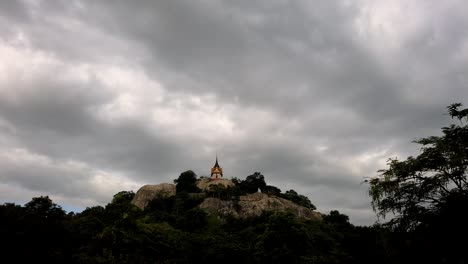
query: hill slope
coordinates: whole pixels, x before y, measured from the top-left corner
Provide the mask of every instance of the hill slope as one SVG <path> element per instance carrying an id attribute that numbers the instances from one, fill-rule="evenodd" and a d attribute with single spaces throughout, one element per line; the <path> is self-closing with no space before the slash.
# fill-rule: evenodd
<path id="1" fill-rule="evenodd" d="M 259 216 L 264 212 L 272 211 L 273 212 L 280 212 L 291 213 L 300 218 L 315 220 L 322 220 L 321 214 L 305 207 L 296 204 L 286 199 L 273 195 L 258 192 L 234 197 L 228 200 L 211 197 L 207 197 L 197 206 L 210 214 L 215 214 L 221 217 L 232 216 L 238 218 L 245 218 Z M 176 188 L 174 184 L 162 183 L 155 185 L 145 185 L 139 189 L 132 200 L 132 203 L 141 209 L 143 209 L 148 205 L 150 201 L 156 198 L 176 196 Z M 221 188 L 233 187 L 235 184 L 231 181 L 226 179 L 218 180 L 213 180 L 205 178 L 197 181 L 197 187 L 204 191 L 209 189 L 214 186 Z"/>

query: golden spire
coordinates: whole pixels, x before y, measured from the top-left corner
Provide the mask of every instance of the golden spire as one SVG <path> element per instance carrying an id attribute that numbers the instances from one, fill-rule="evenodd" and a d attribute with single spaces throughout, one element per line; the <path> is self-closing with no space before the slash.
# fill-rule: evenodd
<path id="1" fill-rule="evenodd" d="M 222 168 L 219 166 L 217 154 L 216 152 L 216 159 L 214 167 L 211 170 L 211 178 L 214 179 L 218 179 L 223 177 L 223 173 Z"/>

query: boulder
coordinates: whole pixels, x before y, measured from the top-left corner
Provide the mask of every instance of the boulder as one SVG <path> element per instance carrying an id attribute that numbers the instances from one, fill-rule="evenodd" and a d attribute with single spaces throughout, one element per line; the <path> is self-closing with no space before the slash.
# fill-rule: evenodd
<path id="1" fill-rule="evenodd" d="M 139 189 L 133 198 L 131 203 L 135 205 L 141 209 L 144 209 L 148 204 L 152 200 L 157 197 L 168 197 L 176 195 L 176 188 L 175 184 L 163 183 L 155 185 L 145 185 Z"/>

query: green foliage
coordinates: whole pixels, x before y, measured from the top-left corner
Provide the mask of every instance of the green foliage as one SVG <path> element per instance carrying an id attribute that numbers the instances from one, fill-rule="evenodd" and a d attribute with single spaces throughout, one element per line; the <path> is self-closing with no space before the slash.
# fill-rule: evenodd
<path id="1" fill-rule="evenodd" d="M 130 203 L 133 198 L 135 195 L 136 194 L 132 191 L 121 191 L 113 196 L 113 198 L 112 203 L 116 204 L 119 203 Z"/>
<path id="2" fill-rule="evenodd" d="M 61 208 L 46 197 L 35 198 L 24 207 L 13 204 L 0 205 L 0 218 L 2 222 L 0 233 L 3 239 L 11 242 L 5 247 L 4 259 L 14 258 L 20 262 L 31 262 L 36 259 L 46 263 L 192 263 L 279 263 L 361 263 L 362 256 L 354 262 L 345 261 L 355 253 L 345 242 L 351 236 L 357 239 L 353 244 L 362 244 L 350 223 L 345 233 L 338 233 L 334 228 L 334 224 L 300 220 L 291 214 L 277 213 L 265 213 L 258 217 L 243 219 L 230 218 L 221 220 L 197 207 L 203 196 L 180 191 L 175 197 L 156 197 L 143 211 L 129 203 L 133 197 L 133 192 L 119 192 L 106 207 L 97 206 L 86 208 L 82 213 L 68 215 L 49 212 Z M 60 215 L 60 217 L 51 217 L 51 215 Z M 22 254 L 23 250 L 30 254 Z M 27 259 L 30 255 L 35 259 Z"/>
<path id="3" fill-rule="evenodd" d="M 295 191 L 293 190 L 289 190 L 284 193 L 279 195 L 281 197 L 291 201 L 301 206 L 308 208 L 312 210 L 316 210 L 316 209 L 315 205 L 312 204 L 308 197 L 299 194 Z"/>
<path id="4" fill-rule="evenodd" d="M 323 218 L 324 222 L 333 224 L 344 225 L 348 225 L 349 223 L 349 217 L 346 215 L 342 214 L 338 211 L 336 210 L 332 210 L 329 215 L 325 215 Z"/>
<path id="5" fill-rule="evenodd" d="M 262 235 L 259 238 L 255 246 L 256 248 L 256 254 L 259 259 L 270 263 L 298 263 L 300 256 L 307 255 L 307 251 L 310 247 L 310 240 L 307 233 L 307 230 L 293 215 L 280 213 L 272 214 L 266 223 L 266 228 Z"/>
<path id="6" fill-rule="evenodd" d="M 68 249 L 70 249 L 71 245 L 69 240 L 70 234 L 66 224 L 69 220 L 64 211 L 47 196 L 43 196 L 34 198 L 23 207 L 9 203 L 0 206 L 0 217 L 1 221 L 0 230 L 0 237 L 7 243 L 3 243 L 2 250 L 2 259 L 9 260 L 8 256 L 14 256 L 14 262 L 25 263 L 34 261 L 39 262 L 49 261 L 50 262 L 67 262 L 70 256 Z"/>
<path id="7" fill-rule="evenodd" d="M 185 192 L 192 193 L 200 192 L 201 190 L 196 186 L 197 176 L 191 169 L 180 174 L 179 178 L 173 181 L 176 183 L 176 191 L 177 193 L 181 192 Z"/>
<path id="8" fill-rule="evenodd" d="M 245 180 L 241 180 L 237 178 L 234 178 L 230 180 L 235 184 L 235 189 L 233 190 L 233 194 L 238 195 L 238 196 L 248 194 L 255 193 L 259 191 L 265 190 L 266 186 L 267 186 L 265 180 L 264 176 L 259 172 L 255 172 L 254 174 L 247 176 Z"/>
<path id="9" fill-rule="evenodd" d="M 65 212 L 61 207 L 54 203 L 52 201 L 48 196 L 39 196 L 41 197 L 36 197 L 26 204 L 25 205 L 26 212 L 36 217 L 47 218 L 54 218 L 63 217 L 65 216 Z"/>
<path id="10" fill-rule="evenodd" d="M 277 195 L 277 196 L 281 194 L 281 190 L 280 189 L 276 187 L 271 185 L 266 185 L 268 186 L 265 186 L 263 191 L 261 192 L 263 192 L 270 195 Z"/>
<path id="11" fill-rule="evenodd" d="M 214 185 L 210 185 L 208 189 L 206 190 L 205 191 L 206 196 L 220 199 L 225 200 L 230 200 L 234 198 L 235 197 L 240 195 L 240 190 L 235 187 L 226 187 L 221 184 L 212 184 Z"/>

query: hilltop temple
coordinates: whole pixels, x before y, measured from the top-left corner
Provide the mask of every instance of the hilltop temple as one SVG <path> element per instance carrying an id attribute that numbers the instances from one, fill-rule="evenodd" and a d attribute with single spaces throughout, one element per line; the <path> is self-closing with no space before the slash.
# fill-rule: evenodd
<path id="1" fill-rule="evenodd" d="M 223 176 L 223 172 L 221 167 L 219 166 L 218 161 L 217 154 L 216 156 L 216 160 L 215 164 L 213 168 L 211 168 L 211 178 L 214 179 L 221 179 Z"/>

